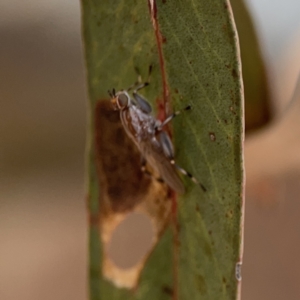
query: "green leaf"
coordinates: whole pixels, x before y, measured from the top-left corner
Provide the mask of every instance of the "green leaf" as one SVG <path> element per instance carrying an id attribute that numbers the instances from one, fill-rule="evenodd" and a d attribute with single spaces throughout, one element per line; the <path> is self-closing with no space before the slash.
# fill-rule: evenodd
<path id="1" fill-rule="evenodd" d="M 186 299 L 236 299 L 240 283 L 236 277 L 236 265 L 241 259 L 241 233 L 243 190 L 243 161 L 242 157 L 243 121 L 243 112 L 241 78 L 235 28 L 227 1 L 149 1 L 106 1 L 82 0 L 83 26 L 90 106 L 89 168 L 88 204 L 90 213 L 90 299 Z M 145 79 L 150 63 L 153 67 L 150 86 L 142 90 L 142 94 L 147 98 L 157 112 L 163 114 L 162 102 L 167 114 L 191 104 L 192 110 L 174 118 L 172 129 L 177 163 L 196 177 L 207 188 L 206 192 L 187 178 L 183 178 L 187 191 L 184 195 L 173 198 L 173 210 L 171 228 L 166 230 L 151 254 L 142 272 L 138 286 L 134 292 L 116 287 L 102 276 L 103 246 L 100 239 L 99 218 L 105 214 L 103 204 L 107 198 L 106 185 L 130 170 L 122 161 L 117 169 L 108 163 L 111 158 L 110 153 L 124 157 L 128 155 L 128 160 L 133 161 L 133 168 L 139 164 L 139 155 L 124 154 L 125 148 L 111 142 L 117 129 L 113 129 L 113 123 L 101 123 L 108 113 L 98 105 L 108 98 L 107 90 L 113 88 L 117 90 L 126 88 L 136 81 L 136 66 Z M 120 194 L 126 198 L 126 186 L 121 186 Z M 99 166 L 107 165 L 106 171 L 101 173 Z M 141 195 L 151 195 L 151 190 L 146 189 Z M 135 182 L 136 187 L 147 184 Z M 108 148 L 104 151 L 106 136 Z"/>

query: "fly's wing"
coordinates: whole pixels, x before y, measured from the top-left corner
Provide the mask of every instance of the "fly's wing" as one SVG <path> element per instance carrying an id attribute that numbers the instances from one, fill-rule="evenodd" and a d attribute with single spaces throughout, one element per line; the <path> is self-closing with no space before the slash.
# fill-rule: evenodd
<path id="1" fill-rule="evenodd" d="M 148 142 L 145 148 L 144 155 L 147 161 L 159 174 L 162 178 L 172 189 L 182 195 L 185 191 L 185 188 L 180 177 L 179 176 L 176 169 L 174 165 L 171 164 L 169 159 L 165 156 L 161 147 L 159 143 Z"/>

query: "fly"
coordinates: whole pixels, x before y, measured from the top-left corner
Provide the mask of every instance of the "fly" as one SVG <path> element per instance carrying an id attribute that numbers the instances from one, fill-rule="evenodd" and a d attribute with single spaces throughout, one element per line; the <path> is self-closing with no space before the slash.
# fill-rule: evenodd
<path id="1" fill-rule="evenodd" d="M 117 92 L 115 90 L 109 91 L 114 108 L 120 112 L 120 118 L 123 126 L 127 134 L 138 148 L 142 156 L 142 163 L 141 170 L 147 173 L 146 168 L 146 162 L 160 175 L 162 180 L 175 191 L 181 194 L 185 192 L 184 186 L 178 174 L 178 171 L 187 176 L 195 183 L 199 185 L 204 192 L 206 189 L 199 181 L 188 172 L 176 164 L 174 157 L 174 148 L 168 133 L 164 130 L 164 126 L 169 123 L 172 119 L 183 111 L 192 109 L 189 105 L 182 110 L 174 112 L 162 122 L 153 116 L 151 106 L 144 97 L 137 92 L 150 84 L 148 82 L 142 83 L 137 82 L 126 90 L 121 90 Z M 131 98 L 128 92 L 135 87 L 133 93 Z M 152 69 L 150 66 L 149 74 Z"/>

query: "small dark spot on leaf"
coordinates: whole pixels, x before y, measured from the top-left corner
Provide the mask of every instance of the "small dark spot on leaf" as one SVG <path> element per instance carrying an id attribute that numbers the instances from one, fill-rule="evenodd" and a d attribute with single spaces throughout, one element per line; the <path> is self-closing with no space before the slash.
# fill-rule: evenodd
<path id="1" fill-rule="evenodd" d="M 239 77 L 238 76 L 236 70 L 237 69 L 232 69 L 232 76 L 235 78 Z"/>
<path id="2" fill-rule="evenodd" d="M 208 231 L 209 235 L 212 235 L 212 230 L 210 230 Z"/>
<path id="3" fill-rule="evenodd" d="M 225 277 L 222 278 L 224 284 L 226 284 L 226 282 L 227 282 Z"/>
<path id="4" fill-rule="evenodd" d="M 229 124 L 228 123 L 227 119 L 224 120 L 225 124 Z"/>
<path id="5" fill-rule="evenodd" d="M 162 43 L 166 43 L 167 42 L 167 38 L 164 36 L 162 36 Z"/>
<path id="6" fill-rule="evenodd" d="M 179 92 L 177 88 L 174 89 L 174 90 L 177 95 L 178 93 Z"/>
<path id="7" fill-rule="evenodd" d="M 197 212 L 200 212 L 200 209 L 198 204 L 197 204 L 195 209 L 196 209 Z"/>
<path id="8" fill-rule="evenodd" d="M 162 286 L 162 291 L 166 294 L 172 296 L 173 296 L 173 290 L 170 286 L 164 285 L 166 286 Z"/>

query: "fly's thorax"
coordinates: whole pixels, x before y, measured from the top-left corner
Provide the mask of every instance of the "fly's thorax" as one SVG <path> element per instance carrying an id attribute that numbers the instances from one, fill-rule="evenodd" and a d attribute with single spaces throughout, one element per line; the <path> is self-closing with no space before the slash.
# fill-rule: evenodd
<path id="1" fill-rule="evenodd" d="M 155 134 L 155 128 L 156 120 L 150 115 L 146 114 L 142 111 L 135 105 L 131 105 L 131 106 L 121 111 L 121 117 L 122 123 L 128 135 L 132 138 L 137 142 L 145 141 L 146 140 L 150 140 Z"/>

